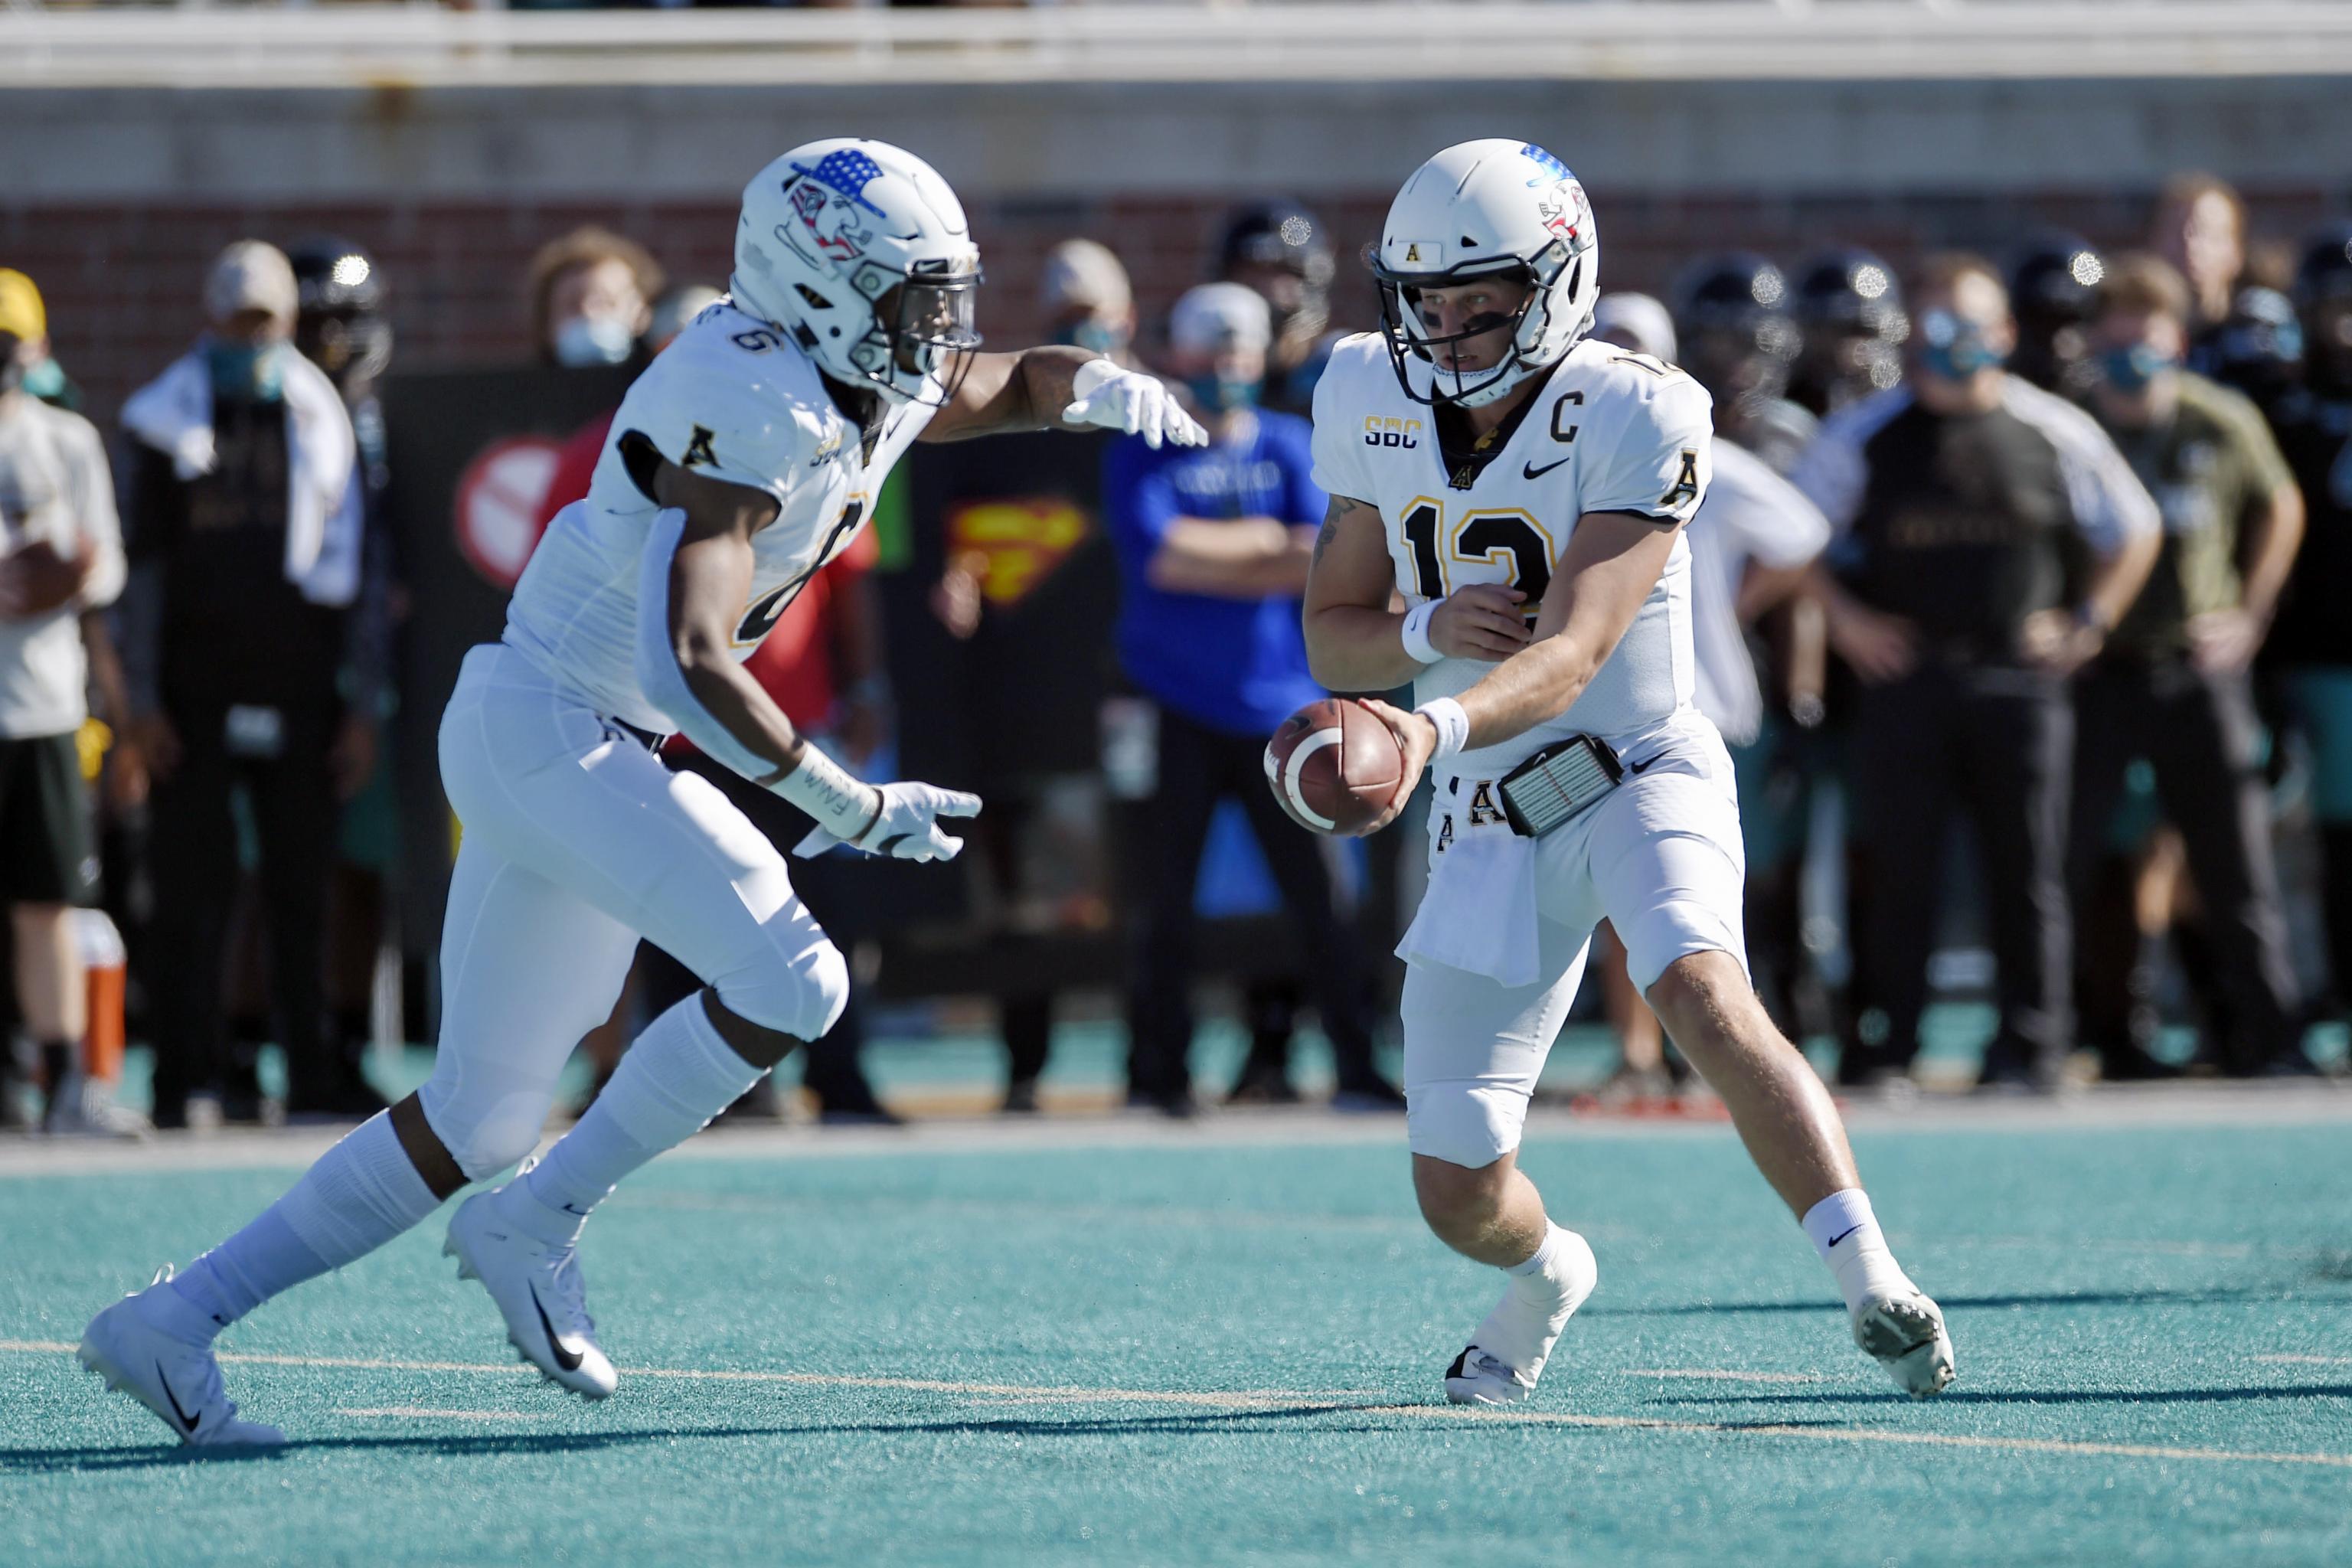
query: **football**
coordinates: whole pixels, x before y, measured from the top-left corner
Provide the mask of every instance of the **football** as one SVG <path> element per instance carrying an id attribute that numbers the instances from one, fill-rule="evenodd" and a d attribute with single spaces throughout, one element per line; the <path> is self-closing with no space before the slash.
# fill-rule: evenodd
<path id="1" fill-rule="evenodd" d="M 1355 833 L 1388 807 L 1402 777 L 1402 756 L 1392 734 L 1379 716 L 1359 700 L 1326 698 L 1303 708 L 1285 721 L 1269 742 L 1264 756 L 1268 785 L 1286 813 L 1307 828 L 1325 834 Z"/>

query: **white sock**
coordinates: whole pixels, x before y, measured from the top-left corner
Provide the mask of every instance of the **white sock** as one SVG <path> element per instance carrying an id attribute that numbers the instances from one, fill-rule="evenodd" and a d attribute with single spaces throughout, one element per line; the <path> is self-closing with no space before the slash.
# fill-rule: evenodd
<path id="1" fill-rule="evenodd" d="M 1810 1208 L 1801 1223 L 1823 1262 L 1832 1269 L 1852 1313 L 1869 1297 L 1916 1293 L 1916 1289 L 1895 1261 L 1874 1216 L 1869 1198 L 1860 1188 L 1836 1191 Z"/>
<path id="2" fill-rule="evenodd" d="M 249 1225 L 197 1260 L 171 1282 L 173 1291 L 210 1319 L 215 1334 L 266 1300 L 305 1280 L 353 1261 L 417 1225 L 440 1205 L 403 1149 L 386 1112 L 379 1112 L 330 1149 L 292 1188 Z"/>
<path id="3" fill-rule="evenodd" d="M 1504 1269 L 1514 1280 L 1514 1289 L 1532 1301 L 1551 1302 L 1566 1289 L 1587 1288 L 1593 1272 L 1590 1247 L 1580 1235 L 1549 1221 L 1547 1234 L 1535 1253 L 1521 1263 Z"/>
<path id="4" fill-rule="evenodd" d="M 1470 1342 L 1523 1373 L 1530 1383 L 1540 1372 L 1557 1337 L 1569 1316 L 1589 1296 L 1597 1279 L 1597 1266 L 1588 1243 L 1580 1235 L 1552 1223 L 1536 1253 L 1524 1262 L 1503 1270 L 1510 1279 L 1505 1296 L 1478 1328 Z"/>
<path id="5" fill-rule="evenodd" d="M 500 1209 L 535 1238 L 553 1244 L 575 1237 L 586 1216 L 631 1172 L 691 1136 L 750 1089 L 767 1069 L 751 1066 L 727 1044 L 707 1015 L 702 996 L 697 993 L 667 1010 L 637 1037 L 589 1110 L 515 1188 L 524 1188 L 541 1214 L 534 1217 L 517 1198 Z M 551 1215 L 568 1216 L 569 1235 L 541 1234 Z"/>

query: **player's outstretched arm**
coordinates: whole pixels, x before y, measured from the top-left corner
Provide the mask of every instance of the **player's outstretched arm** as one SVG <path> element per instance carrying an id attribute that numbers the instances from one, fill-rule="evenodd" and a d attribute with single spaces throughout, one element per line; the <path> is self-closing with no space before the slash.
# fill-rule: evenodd
<path id="1" fill-rule="evenodd" d="M 1656 519 L 1613 511 L 1585 513 L 1575 529 L 1538 616 L 1532 643 L 1502 662 L 1456 700 L 1468 725 L 1451 748 L 1455 751 L 1499 745 L 1566 711 L 1580 695 L 1627 631 L 1668 563 L 1678 526 L 1662 526 Z M 1393 806 L 1361 830 L 1375 833 L 1396 816 L 1440 742 L 1436 725 L 1428 716 L 1374 703 L 1397 737 L 1405 760 L 1404 784 Z"/>
<path id="2" fill-rule="evenodd" d="M 876 853 L 919 860 L 952 858 L 962 844 L 940 831 L 938 818 L 977 815 L 978 797 L 913 782 L 876 786 L 857 780 L 798 734 L 780 708 L 732 655 L 734 634 L 746 611 L 753 581 L 752 536 L 777 515 L 777 502 L 764 492 L 695 475 L 665 461 L 654 479 L 653 494 L 663 506 L 650 531 L 641 565 L 636 673 L 647 696 L 704 752 L 803 810 L 818 826 L 795 851 L 813 855 L 840 841 Z"/>
<path id="3" fill-rule="evenodd" d="M 1009 354 L 973 353 L 948 401 L 918 438 L 927 442 L 941 442 L 1000 433 L 1053 427 L 1074 429 L 1101 427 L 1142 435 L 1154 448 L 1168 441 L 1181 446 L 1206 445 L 1206 431 L 1177 405 L 1168 387 L 1154 376 L 1124 369 L 1087 350 L 1048 344 Z"/>

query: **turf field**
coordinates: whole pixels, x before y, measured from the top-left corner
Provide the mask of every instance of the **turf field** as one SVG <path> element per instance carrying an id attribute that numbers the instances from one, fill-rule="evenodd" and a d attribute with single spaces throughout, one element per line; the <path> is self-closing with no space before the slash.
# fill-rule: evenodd
<path id="1" fill-rule="evenodd" d="M 2102 1097 L 2090 1106 L 1857 1117 L 1856 1143 L 1901 1256 L 1950 1312 L 1962 1380 L 1937 1403 L 1901 1401 L 1849 1344 L 1819 1264 L 1723 1128 L 1546 1121 L 1528 1141 L 1526 1164 L 1600 1254 L 1602 1279 L 1527 1413 L 1456 1413 L 1439 1402 L 1438 1373 L 1490 1301 L 1492 1277 L 1444 1253 L 1412 1215 L 1396 1124 L 1236 1115 L 1193 1132 L 1122 1120 L 854 1135 L 714 1133 L 643 1173 L 589 1228 L 586 1272 L 622 1392 L 592 1409 L 517 1369 L 484 1295 L 452 1279 L 436 1224 L 257 1314 L 225 1340 L 232 1394 L 296 1439 L 272 1458 L 187 1462 L 156 1421 L 81 1373 L 67 1352 L 89 1313 L 165 1258 L 183 1259 L 272 1197 L 318 1140 L 220 1141 L 159 1154 L 0 1152 L 0 1563 L 2340 1563 L 2352 1561 L 2352 1110 L 2324 1093 Z"/>

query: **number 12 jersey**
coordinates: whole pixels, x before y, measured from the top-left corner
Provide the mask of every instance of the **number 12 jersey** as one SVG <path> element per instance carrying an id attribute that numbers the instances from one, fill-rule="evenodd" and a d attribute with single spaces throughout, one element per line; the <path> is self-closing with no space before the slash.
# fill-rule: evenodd
<path id="1" fill-rule="evenodd" d="M 1437 437 L 1432 408 L 1405 395 L 1380 337 L 1364 333 L 1338 343 L 1314 396 L 1314 481 L 1327 491 L 1378 508 L 1400 590 L 1408 606 L 1487 582 L 1520 588 L 1530 618 L 1542 602 L 1580 516 L 1622 510 L 1671 528 L 1689 521 L 1703 498 L 1710 472 L 1711 401 L 1703 388 L 1675 366 L 1591 340 L 1578 343 L 1538 384 L 1525 409 L 1491 450 L 1451 466 Z M 1616 648 L 1567 711 L 1503 745 L 1463 752 L 1452 766 L 1463 775 L 1491 776 L 1552 742 L 1587 732 L 1623 747 L 1675 721 L 1696 718 L 1688 546 L 1678 534 L 1666 567 Z M 1425 668 L 1414 683 L 1417 702 L 1461 693 L 1495 667 L 1485 660 L 1449 658 Z"/>

